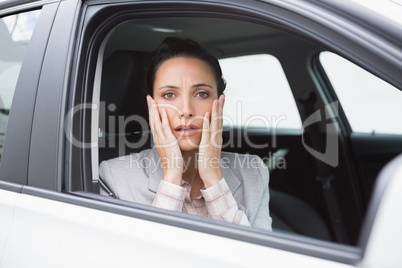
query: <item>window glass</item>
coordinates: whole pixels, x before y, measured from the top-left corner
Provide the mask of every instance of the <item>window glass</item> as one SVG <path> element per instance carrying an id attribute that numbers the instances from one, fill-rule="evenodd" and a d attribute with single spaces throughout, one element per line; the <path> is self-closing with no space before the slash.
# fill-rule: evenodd
<path id="1" fill-rule="evenodd" d="M 224 110 L 224 122 L 225 126 L 235 126 L 277 128 L 290 128 L 301 129 L 301 119 L 293 96 L 288 82 L 279 61 L 273 55 L 261 54 L 221 59 L 220 63 L 227 86 L 225 91 L 226 99 Z M 253 94 L 248 94 L 248 92 L 253 92 Z"/>
<path id="2" fill-rule="evenodd" d="M 396 88 L 352 63 L 337 55 L 329 52 L 324 52 L 320 54 L 319 59 L 341 103 L 345 113 L 354 132 L 373 133 L 402 134 L 402 125 L 399 118 L 402 113 L 402 92 Z"/>
<path id="3" fill-rule="evenodd" d="M 39 10 L 31 11 L 0 18 L 0 157 L 1 157 L 9 114 L 14 93 L 21 67 L 29 41 L 40 12 Z"/>

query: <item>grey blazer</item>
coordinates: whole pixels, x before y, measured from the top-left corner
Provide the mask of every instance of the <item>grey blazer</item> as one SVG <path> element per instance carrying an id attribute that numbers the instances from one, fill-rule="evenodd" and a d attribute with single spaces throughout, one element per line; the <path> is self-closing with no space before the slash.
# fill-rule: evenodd
<path id="1" fill-rule="evenodd" d="M 221 157 L 221 171 L 238 205 L 239 209 L 245 213 L 251 226 L 267 230 L 271 230 L 272 219 L 269 214 L 269 191 L 268 189 L 269 177 L 268 169 L 262 161 L 260 157 L 252 155 L 222 152 Z M 152 205 L 154 199 L 163 175 L 163 171 L 156 148 L 151 148 L 138 153 L 116 158 L 102 162 L 99 171 L 101 180 L 113 193 L 116 197 L 120 199 L 147 205 Z M 101 194 L 109 195 L 104 189 L 101 189 Z"/>

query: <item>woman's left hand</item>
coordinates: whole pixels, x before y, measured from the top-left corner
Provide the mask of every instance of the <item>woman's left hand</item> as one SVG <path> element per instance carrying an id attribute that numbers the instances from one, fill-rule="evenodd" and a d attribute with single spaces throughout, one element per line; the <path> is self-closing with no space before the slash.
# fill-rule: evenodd
<path id="1" fill-rule="evenodd" d="M 202 134 L 199 151 L 198 158 L 198 169 L 200 176 L 204 183 L 205 188 L 209 188 L 221 180 L 222 176 L 220 167 L 220 163 L 222 142 L 222 135 L 223 121 L 222 116 L 225 97 L 223 94 L 216 101 L 215 99 L 212 106 L 212 110 L 211 123 L 209 117 L 209 112 L 206 113 L 204 117 Z"/>

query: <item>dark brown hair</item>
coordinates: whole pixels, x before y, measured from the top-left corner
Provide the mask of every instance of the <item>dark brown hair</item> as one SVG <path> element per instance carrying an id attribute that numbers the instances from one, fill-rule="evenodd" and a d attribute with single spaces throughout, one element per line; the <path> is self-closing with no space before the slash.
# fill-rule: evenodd
<path id="1" fill-rule="evenodd" d="M 222 71 L 217 59 L 205 49 L 200 46 L 197 42 L 191 39 L 187 39 L 175 37 L 167 37 L 162 42 L 158 48 L 151 54 L 149 63 L 146 70 L 145 89 L 144 87 L 145 92 L 151 96 L 153 96 L 153 87 L 157 70 L 164 61 L 178 57 L 184 57 L 195 58 L 205 62 L 210 66 L 213 71 L 217 85 L 218 97 L 222 94 L 226 87 L 226 83 L 222 76 Z"/>

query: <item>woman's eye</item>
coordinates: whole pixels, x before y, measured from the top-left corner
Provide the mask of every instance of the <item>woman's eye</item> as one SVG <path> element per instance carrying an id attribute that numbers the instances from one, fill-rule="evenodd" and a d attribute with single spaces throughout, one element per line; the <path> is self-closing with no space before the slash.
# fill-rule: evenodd
<path id="1" fill-rule="evenodd" d="M 167 99 L 170 99 L 174 97 L 176 95 L 173 93 L 167 93 L 163 94 L 163 97 Z"/>
<path id="2" fill-rule="evenodd" d="M 198 96 L 202 98 L 206 98 L 210 95 L 206 92 L 201 92 L 197 93 L 197 97 Z"/>

